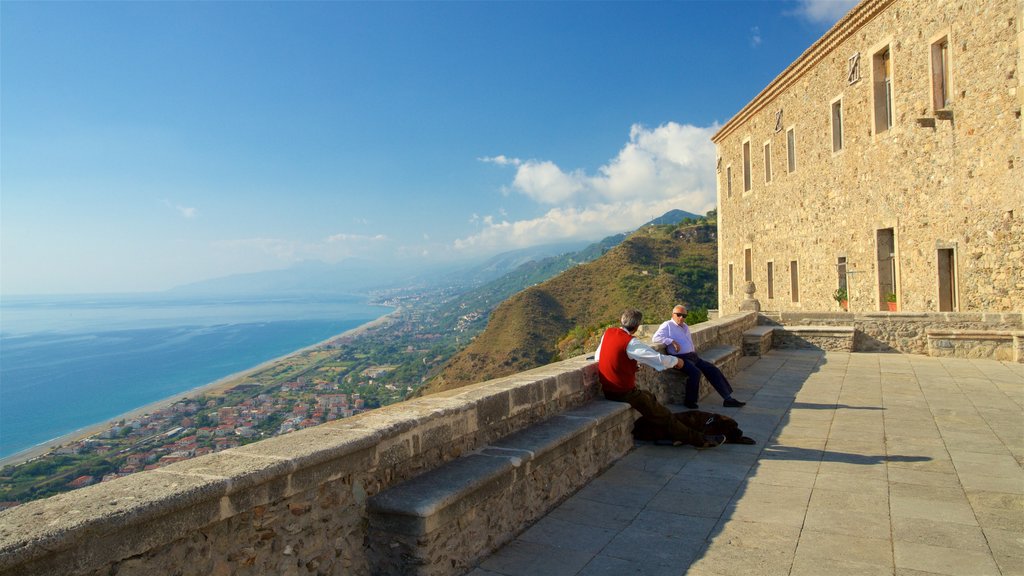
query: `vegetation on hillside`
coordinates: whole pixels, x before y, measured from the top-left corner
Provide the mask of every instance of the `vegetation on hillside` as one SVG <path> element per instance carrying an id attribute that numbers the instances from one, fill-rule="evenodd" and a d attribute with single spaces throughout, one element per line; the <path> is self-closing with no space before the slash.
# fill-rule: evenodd
<path id="1" fill-rule="evenodd" d="M 497 306 L 491 314 L 486 329 L 447 363 L 440 373 L 423 388 L 421 393 L 431 393 L 514 373 L 593 349 L 601 328 L 616 322 L 623 309 L 633 307 L 640 309 L 649 323 L 665 320 L 674 304 L 685 301 L 696 312 L 717 304 L 717 242 L 713 214 L 708 218 L 697 221 L 689 219 L 678 225 L 649 225 L 637 231 L 596 260 L 576 266 L 549 280 L 515 294 Z"/>

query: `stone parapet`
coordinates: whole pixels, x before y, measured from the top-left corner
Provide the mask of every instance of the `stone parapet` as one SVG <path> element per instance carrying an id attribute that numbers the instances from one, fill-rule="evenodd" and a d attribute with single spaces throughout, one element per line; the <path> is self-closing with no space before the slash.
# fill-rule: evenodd
<path id="1" fill-rule="evenodd" d="M 1021 352 L 1024 348 L 1024 331 L 961 330 L 945 329 L 926 329 L 929 356 L 946 357 L 981 358 L 1024 363 L 1024 356 Z"/>
<path id="2" fill-rule="evenodd" d="M 591 403 L 599 391 L 596 363 L 582 356 L 525 372 L 388 406 L 360 415 L 54 496 L 0 512 L 0 576 L 26 575 L 55 576 L 247 575 L 375 574 L 379 562 L 368 547 L 367 501 L 374 495 L 555 416 Z M 723 344 L 740 346 L 743 331 L 757 323 L 756 313 L 728 316 L 693 329 L 703 350 Z M 597 459 L 585 457 L 561 463 L 559 478 L 584 477 L 600 466 Z"/>
<path id="3" fill-rule="evenodd" d="M 365 503 L 369 496 L 553 415 L 589 402 L 598 391 L 596 365 L 581 357 L 507 377 L 378 409 L 361 415 L 55 496 L 0 512 L 0 575 L 155 574 L 369 574 L 374 572 L 366 553 Z"/>
<path id="4" fill-rule="evenodd" d="M 1024 312 L 966 312 L 898 313 L 880 312 L 859 313 L 793 312 L 776 312 L 760 316 L 761 325 L 778 325 L 790 329 L 801 326 L 845 326 L 855 329 L 853 352 L 897 352 L 913 354 L 985 358 L 1016 361 L 1024 355 L 1013 351 L 1021 341 L 1004 335 L 1024 332 Z M 978 334 L 986 337 L 976 340 L 961 337 L 956 344 L 937 335 L 944 334 Z M 951 342 L 936 344 L 940 339 Z M 997 345 L 995 341 L 1001 338 L 1003 342 Z"/>

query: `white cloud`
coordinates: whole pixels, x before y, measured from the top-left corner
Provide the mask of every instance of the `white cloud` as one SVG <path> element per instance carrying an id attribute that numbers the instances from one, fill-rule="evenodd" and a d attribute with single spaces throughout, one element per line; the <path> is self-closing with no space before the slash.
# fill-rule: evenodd
<path id="1" fill-rule="evenodd" d="M 753 47 L 758 47 L 762 42 L 762 38 L 760 30 L 758 26 L 754 26 L 751 30 L 751 38 L 750 42 Z"/>
<path id="2" fill-rule="evenodd" d="M 628 141 L 614 158 L 590 175 L 580 170 L 566 171 L 549 161 L 537 160 L 521 161 L 500 156 L 481 160 L 505 166 L 516 166 L 516 173 L 509 190 L 551 207 L 542 215 L 521 221 L 509 221 L 503 212 L 498 217 L 473 215 L 472 222 L 484 224 L 478 233 L 454 242 L 457 250 L 482 251 L 514 248 L 565 240 L 589 240 L 632 229 L 672 209 L 681 209 L 701 214 L 715 206 L 715 149 L 710 139 L 718 126 L 704 127 L 668 123 L 653 129 L 635 125 L 631 128 Z"/>
<path id="3" fill-rule="evenodd" d="M 196 208 L 173 204 L 168 200 L 165 199 L 161 202 L 166 206 L 175 210 L 178 211 L 181 216 L 187 219 L 191 219 L 197 216 L 198 212 Z"/>
<path id="4" fill-rule="evenodd" d="M 557 204 L 567 201 L 577 194 L 583 192 L 586 187 L 586 178 L 581 172 L 565 173 L 556 165 L 549 161 L 528 161 L 519 165 L 513 184 L 513 188 L 539 202 L 550 204 Z"/>
<path id="5" fill-rule="evenodd" d="M 858 0 L 799 0 L 798 7 L 796 13 L 800 16 L 812 22 L 831 26 L 841 18 L 854 6 L 858 3 Z"/>
<path id="6" fill-rule="evenodd" d="M 340 233 L 332 235 L 326 238 L 326 243 L 349 242 L 374 241 L 378 241 L 387 240 L 386 236 L 381 234 L 373 235 L 365 235 Z"/>
<path id="7" fill-rule="evenodd" d="M 492 157 L 482 157 L 478 159 L 483 162 L 492 163 L 500 165 L 511 165 L 518 166 L 523 162 L 521 160 L 514 158 L 510 158 L 503 155 L 499 155 Z"/>

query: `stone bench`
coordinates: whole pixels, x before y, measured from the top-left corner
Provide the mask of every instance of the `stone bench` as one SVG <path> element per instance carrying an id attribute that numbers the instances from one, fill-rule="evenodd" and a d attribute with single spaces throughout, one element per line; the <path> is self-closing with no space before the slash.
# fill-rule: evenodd
<path id="1" fill-rule="evenodd" d="M 980 358 L 1024 363 L 1024 331 L 1008 330 L 982 330 L 930 328 L 926 330 L 928 356 L 940 357 Z"/>
<path id="2" fill-rule="evenodd" d="M 779 349 L 813 349 L 829 351 L 853 351 L 856 331 L 854 327 L 850 326 L 789 325 L 772 327 L 772 347 Z"/>
<path id="3" fill-rule="evenodd" d="M 764 325 L 754 327 L 743 332 L 743 348 L 742 352 L 743 356 L 762 356 L 771 350 L 773 343 L 772 335 L 776 327 Z"/>
<path id="4" fill-rule="evenodd" d="M 430 575 L 462 574 L 477 561 L 510 540 L 633 447 L 631 432 L 635 416 L 628 404 L 601 400 L 596 401 L 552 417 L 373 496 L 367 502 L 371 551 L 374 557 L 375 573 Z"/>

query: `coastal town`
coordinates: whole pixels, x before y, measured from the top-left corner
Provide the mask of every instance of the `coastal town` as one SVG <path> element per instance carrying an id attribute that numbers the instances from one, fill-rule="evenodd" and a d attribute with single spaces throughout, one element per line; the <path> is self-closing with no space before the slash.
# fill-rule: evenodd
<path id="1" fill-rule="evenodd" d="M 198 391 L 107 423 L 97 432 L 56 444 L 43 454 L 0 468 L 0 511 L 25 502 L 220 451 L 343 418 L 403 400 L 456 350 L 457 343 L 479 332 L 486 320 L 486 311 L 456 306 L 457 314 L 444 305 L 456 295 L 454 288 L 378 295 L 379 303 L 396 308 L 394 312 L 366 326 Z"/>

